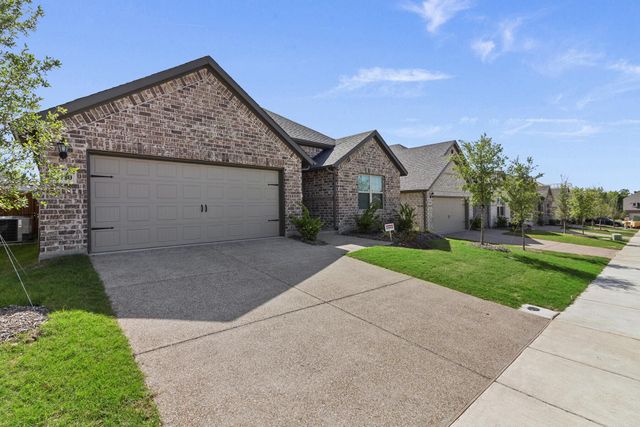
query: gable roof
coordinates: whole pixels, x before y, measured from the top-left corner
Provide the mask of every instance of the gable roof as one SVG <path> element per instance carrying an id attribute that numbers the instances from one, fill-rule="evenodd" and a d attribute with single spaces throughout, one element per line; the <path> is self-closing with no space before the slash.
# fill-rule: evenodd
<path id="1" fill-rule="evenodd" d="M 193 72 L 202 68 L 207 68 L 211 71 L 224 83 L 268 126 L 305 162 L 311 165 L 315 164 L 311 158 L 273 119 L 209 56 L 206 56 L 172 68 L 111 88 L 100 92 L 68 102 L 59 106 L 67 110 L 65 116 L 69 116 L 125 96 Z M 44 114 L 50 111 L 54 111 L 57 107 L 52 107 L 39 113 Z"/>
<path id="2" fill-rule="evenodd" d="M 325 149 L 319 153 L 313 158 L 314 162 L 313 169 L 337 166 L 353 152 L 372 137 L 376 139 L 383 150 L 398 169 L 403 177 L 407 175 L 407 171 L 403 164 L 389 147 L 377 130 L 362 132 L 357 134 L 335 139 L 280 115 L 264 109 L 297 143 L 323 148 Z"/>
<path id="3" fill-rule="evenodd" d="M 449 141 L 409 148 L 399 144 L 392 145 L 390 148 L 406 167 L 408 171 L 408 175 L 401 178 L 401 191 L 425 191 L 432 187 L 434 183 L 451 161 L 450 156 L 450 149 L 455 146 L 458 151 L 457 141 Z"/>
<path id="4" fill-rule="evenodd" d="M 544 198 L 547 198 L 550 194 L 553 198 L 553 193 L 552 193 L 550 185 L 539 185 L 537 190 L 539 195 Z"/>
<path id="5" fill-rule="evenodd" d="M 332 138 L 315 130 L 300 124 L 280 115 L 263 108 L 266 113 L 295 141 L 301 143 L 314 146 L 327 147 L 335 146 L 335 140 Z"/>

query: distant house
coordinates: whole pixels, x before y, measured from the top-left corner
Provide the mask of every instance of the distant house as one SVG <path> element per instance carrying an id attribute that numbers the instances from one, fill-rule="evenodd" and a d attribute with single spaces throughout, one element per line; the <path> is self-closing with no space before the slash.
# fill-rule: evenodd
<path id="1" fill-rule="evenodd" d="M 623 210 L 626 216 L 632 217 L 635 215 L 640 215 L 640 191 L 630 195 L 623 199 Z"/>
<path id="2" fill-rule="evenodd" d="M 544 224 L 548 224 L 554 221 L 555 217 L 554 212 L 554 196 L 550 185 L 540 185 L 538 188 L 538 193 L 540 196 L 538 207 L 538 220 Z"/>
<path id="3" fill-rule="evenodd" d="M 451 156 L 461 150 L 455 140 L 409 148 L 398 144 L 389 146 L 393 152 L 407 169 L 408 175 L 400 177 L 401 202 L 413 206 L 416 210 L 417 223 L 421 230 L 425 229 L 440 234 L 451 233 L 466 230 L 469 218 L 469 194 L 462 189 L 463 182 L 454 171 Z"/>

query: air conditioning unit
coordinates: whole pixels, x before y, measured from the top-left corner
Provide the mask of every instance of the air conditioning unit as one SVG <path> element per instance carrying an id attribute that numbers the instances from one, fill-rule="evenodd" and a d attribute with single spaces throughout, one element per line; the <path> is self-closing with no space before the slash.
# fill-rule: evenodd
<path id="1" fill-rule="evenodd" d="M 0 235 L 8 242 L 23 242 L 23 235 L 30 235 L 32 231 L 32 220 L 30 217 L 16 216 L 0 216 Z"/>

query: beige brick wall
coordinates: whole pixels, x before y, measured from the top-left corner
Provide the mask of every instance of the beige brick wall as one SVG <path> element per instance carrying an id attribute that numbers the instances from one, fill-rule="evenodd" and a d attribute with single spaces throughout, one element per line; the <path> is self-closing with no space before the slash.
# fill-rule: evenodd
<path id="1" fill-rule="evenodd" d="M 400 197 L 401 203 L 414 207 L 416 216 L 415 217 L 415 221 L 417 226 L 419 227 L 420 231 L 424 231 L 426 222 L 425 221 L 425 210 L 424 200 L 425 192 L 421 191 L 417 191 L 413 192 L 402 192 Z"/>
<path id="2" fill-rule="evenodd" d="M 341 163 L 337 169 L 336 184 L 338 201 L 337 206 L 337 227 L 340 232 L 352 230 L 355 226 L 355 214 L 362 212 L 358 209 L 357 196 L 357 176 L 362 174 L 379 175 L 384 176 L 384 206 L 380 213 L 383 222 L 391 222 L 395 221 L 400 202 L 400 172 L 374 138 L 373 138 L 363 144 L 360 148 Z"/>
<path id="3" fill-rule="evenodd" d="M 41 258 L 65 253 L 86 252 L 88 240 L 87 150 L 94 150 L 162 158 L 205 161 L 213 163 L 256 166 L 284 170 L 284 182 L 286 227 L 290 231 L 289 214 L 299 213 L 299 203 L 302 199 L 301 159 L 220 80 L 209 69 L 203 69 L 65 118 L 66 132 L 72 151 L 64 162 L 79 168 L 76 184 L 62 197 L 50 200 L 40 211 L 40 244 Z M 52 151 L 52 159 L 58 159 Z"/>
<path id="4" fill-rule="evenodd" d="M 334 175 L 333 170 L 327 169 L 304 171 L 302 175 L 303 186 L 303 202 L 313 216 L 323 219 L 325 229 L 333 228 L 334 224 L 334 213 L 333 209 L 334 199 L 334 193 L 333 189 Z"/>

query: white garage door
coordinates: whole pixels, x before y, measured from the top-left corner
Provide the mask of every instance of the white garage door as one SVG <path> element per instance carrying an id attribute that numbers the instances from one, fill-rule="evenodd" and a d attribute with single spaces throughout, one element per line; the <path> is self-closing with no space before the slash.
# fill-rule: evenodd
<path id="1" fill-rule="evenodd" d="M 464 198 L 450 197 L 432 197 L 432 231 L 439 234 L 445 234 L 465 230 L 465 202 Z"/>
<path id="2" fill-rule="evenodd" d="M 90 251 L 97 252 L 201 243 L 228 240 L 276 236 L 280 235 L 279 175 L 277 171 L 105 156 L 92 155 L 90 159 Z"/>

